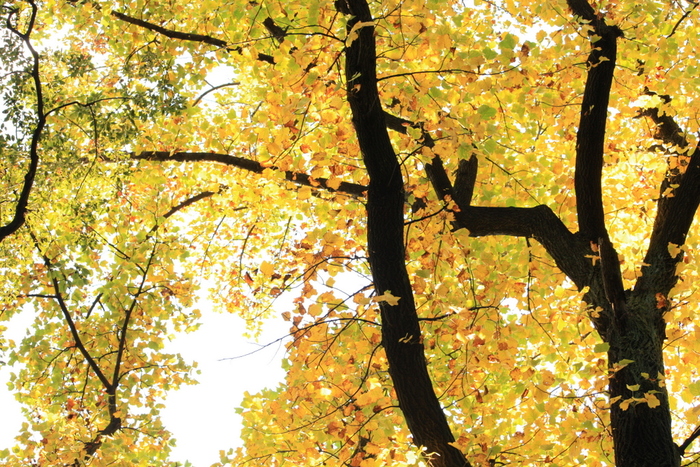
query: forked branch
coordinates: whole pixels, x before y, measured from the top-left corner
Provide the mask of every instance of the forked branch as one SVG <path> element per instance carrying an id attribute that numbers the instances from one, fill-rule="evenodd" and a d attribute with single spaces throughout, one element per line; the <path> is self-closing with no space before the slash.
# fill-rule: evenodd
<path id="1" fill-rule="evenodd" d="M 37 6 L 33 0 L 26 0 L 32 8 L 25 32 L 20 31 L 16 23 L 18 23 L 17 12 L 12 12 L 8 15 L 6 26 L 11 33 L 19 37 L 31 54 L 32 65 L 30 75 L 36 92 L 36 125 L 32 133 L 29 151 L 29 164 L 24 179 L 23 185 L 18 197 L 13 218 L 5 225 L 0 227 L 0 242 L 18 230 L 25 223 L 29 202 L 39 164 L 39 142 L 46 124 L 46 117 L 44 111 L 44 102 L 39 65 L 39 54 L 34 48 L 30 39 L 35 23 L 37 12 Z"/>
<path id="2" fill-rule="evenodd" d="M 399 164 L 387 131 L 387 117 L 381 106 L 377 87 L 375 33 L 372 17 L 367 0 L 338 0 L 334 3 L 339 12 L 350 16 L 347 25 L 348 32 L 355 31 L 359 35 L 345 50 L 346 65 L 347 97 L 364 162 L 370 179 L 367 200 L 367 221 L 369 261 L 375 289 L 382 293 L 389 291 L 401 299 L 394 305 L 380 301 L 382 324 L 382 342 L 389 364 L 389 372 L 402 410 L 415 443 L 425 448 L 434 467 L 469 467 L 469 463 L 461 451 L 452 446 L 455 439 L 434 390 L 427 366 L 413 293 L 406 268 L 403 232 L 404 185 Z"/>
<path id="3" fill-rule="evenodd" d="M 639 117 L 649 117 L 654 125 L 653 137 L 663 143 L 670 154 L 668 170 L 661 184 L 657 207 L 657 212 L 652 232 L 648 251 L 642 269 L 642 274 L 635 287 L 636 292 L 646 291 L 653 294 L 659 294 L 666 297 L 677 281 L 676 266 L 683 258 L 682 251 L 673 258 L 669 252 L 669 245 L 683 246 L 700 203 L 700 152 L 697 146 L 692 149 L 684 131 L 667 111 L 652 107 L 640 110 Z M 660 95 L 661 104 L 668 105 L 671 101 L 670 96 Z M 656 96 L 654 92 L 646 90 L 645 95 Z"/>

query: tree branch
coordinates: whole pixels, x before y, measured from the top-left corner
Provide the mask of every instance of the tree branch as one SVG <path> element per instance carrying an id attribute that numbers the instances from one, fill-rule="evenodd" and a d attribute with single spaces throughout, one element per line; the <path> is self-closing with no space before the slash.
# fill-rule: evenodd
<path id="1" fill-rule="evenodd" d="M 223 40 L 209 36 L 195 33 L 188 33 L 171 30 L 155 24 L 116 11 L 112 11 L 111 16 L 128 23 L 163 35 L 169 38 L 180 40 L 204 43 L 228 50 L 243 51 L 240 47 L 234 49 L 230 49 L 227 42 Z M 258 53 L 257 60 L 266 62 L 275 65 L 275 60 L 271 55 Z"/>
<path id="2" fill-rule="evenodd" d="M 680 246 L 684 244 L 700 202 L 700 147 L 689 150 L 690 144 L 683 131 L 672 116 L 656 108 L 647 108 L 640 111 L 639 116 L 649 117 L 655 125 L 654 138 L 666 145 L 672 146 L 671 151 L 677 159 L 677 164 L 669 167 L 660 188 L 660 194 L 657 203 L 657 212 L 641 276 L 635 286 L 635 292 L 647 291 L 655 295 L 659 294 L 666 297 L 677 281 L 676 266 L 683 258 L 683 251 L 674 257 L 669 254 L 669 244 Z M 659 95 L 663 104 L 670 104 L 671 98 L 666 95 Z M 653 92 L 645 90 L 646 95 L 657 95 Z"/>
<path id="3" fill-rule="evenodd" d="M 461 159 L 459 162 L 457 171 L 455 175 L 453 194 L 456 203 L 461 207 L 467 207 L 471 205 L 478 169 L 478 158 L 473 153 L 469 160 Z"/>
<path id="4" fill-rule="evenodd" d="M 592 23 L 596 34 L 588 60 L 588 72 L 581 109 L 579 126 L 577 134 L 576 153 L 575 184 L 579 229 L 584 238 L 592 242 L 597 242 L 599 238 L 607 238 L 608 234 L 605 227 L 601 183 L 605 137 L 609 98 L 615 65 L 617 49 L 617 38 L 623 35 L 619 28 L 607 26 L 603 20 L 597 18 L 593 9 L 586 0 L 569 0 L 568 4 L 575 14 Z"/>
<path id="5" fill-rule="evenodd" d="M 108 392 L 111 388 L 111 384 L 83 343 L 81 337 L 61 292 L 60 285 L 56 276 L 50 274 L 50 279 L 54 293 L 54 297 L 61 311 L 68 326 L 76 346 L 85 359 L 92 370 L 100 381 L 104 389 Z M 40 248 L 38 240 L 31 230 L 30 235 L 34 244 L 42 259 L 42 260 L 48 271 L 53 271 L 53 265 L 48 257 Z"/>
<path id="6" fill-rule="evenodd" d="M 671 32 L 665 37 L 669 38 L 674 35 L 681 23 L 697 8 L 700 3 L 691 1 L 688 2 L 692 5 L 692 8 L 691 8 L 685 12 L 684 13 L 674 26 Z"/>
<path id="7" fill-rule="evenodd" d="M 400 117 L 395 116 L 385 111 L 384 112 L 385 123 L 387 128 L 405 135 L 409 133 L 407 129 L 409 127 L 421 130 L 421 138 L 419 141 L 423 146 L 431 148 L 435 146 L 434 138 L 424 129 L 424 125 L 421 123 L 416 123 Z"/>
<path id="8" fill-rule="evenodd" d="M 693 441 L 699 437 L 700 437 L 700 426 L 698 426 L 692 433 L 678 448 L 679 454 L 682 456 Z"/>
<path id="9" fill-rule="evenodd" d="M 596 13 L 587 0 L 566 0 L 575 16 L 594 27 L 589 33 L 591 40 L 591 51 L 587 61 L 588 71 L 581 108 L 576 147 L 576 160 L 574 181 L 579 230 L 582 240 L 590 245 L 596 244 L 602 246 L 606 255 L 606 264 L 600 277 L 590 280 L 600 287 L 592 288 L 597 295 L 603 294 L 605 301 L 595 304 L 612 313 L 613 317 L 592 318 L 599 332 L 606 339 L 611 318 L 618 323 L 624 320 L 625 310 L 625 296 L 619 262 L 605 225 L 602 191 L 602 172 L 609 99 L 617 55 L 617 39 L 624 35 L 617 26 L 608 26 L 602 16 Z"/>
<path id="10" fill-rule="evenodd" d="M 650 240 L 649 248 L 642 269 L 642 275 L 638 280 L 635 286 L 635 292 L 646 290 L 666 296 L 677 282 L 676 266 L 683 257 L 682 251 L 673 258 L 669 252 L 669 245 L 683 246 L 700 203 L 700 147 L 696 147 L 685 171 L 679 178 L 678 187 L 671 193 L 662 193 L 658 202 L 658 208 Z"/>
<path id="11" fill-rule="evenodd" d="M 603 308 L 603 312 L 590 317 L 601 335 L 605 337 L 612 318 L 608 312 L 610 306 L 605 293 L 604 279 L 599 265 L 592 262 L 590 244 L 581 235 L 572 233 L 549 207 L 545 205 L 530 207 L 483 207 L 470 205 L 471 193 L 476 175 L 477 164 L 475 155 L 468 161 L 460 160 L 461 174 L 459 168 L 455 182 L 466 184 L 464 196 L 456 186 L 452 187 L 440 159 L 437 155 L 425 168 L 436 192 L 444 200 L 446 195 L 453 195 L 459 209 L 452 212 L 455 219 L 453 225 L 455 230 L 466 228 L 472 237 L 502 235 L 536 239 L 554 260 L 558 268 L 571 279 L 579 290 L 589 287 L 584 299 L 590 306 Z"/>
<path id="12" fill-rule="evenodd" d="M 166 213 L 163 216 L 164 219 L 167 219 L 181 210 L 201 200 L 212 196 L 221 193 L 229 187 L 221 186 L 217 192 L 209 191 L 204 191 L 196 195 L 191 196 L 177 205 L 173 207 Z M 160 225 L 156 223 L 152 228 L 149 235 L 153 233 L 158 229 Z"/>
<path id="13" fill-rule="evenodd" d="M 209 36 L 195 33 L 189 33 L 174 31 L 152 23 L 133 17 L 117 11 L 112 11 L 111 16 L 128 23 L 151 31 L 156 32 L 169 38 L 187 41 L 200 42 L 222 48 L 226 48 L 228 44 L 226 41 Z"/>
<path id="14" fill-rule="evenodd" d="M 165 151 L 148 151 L 139 153 L 132 153 L 131 158 L 137 160 L 159 161 L 164 162 L 174 161 L 181 162 L 197 162 L 202 161 L 217 162 L 256 173 L 261 174 L 267 169 L 279 171 L 280 169 L 275 166 L 265 166 L 256 161 L 240 157 L 217 153 L 189 152 L 182 152 L 172 153 Z M 331 192 L 337 192 L 347 194 L 353 196 L 364 196 L 367 189 L 364 185 L 346 182 L 341 182 L 337 188 L 329 187 L 327 178 L 313 178 L 306 174 L 298 172 L 285 171 L 285 179 L 300 185 L 315 188 L 321 188 Z"/>
<path id="15" fill-rule="evenodd" d="M 127 343 L 127 333 L 131 318 L 146 283 L 148 273 L 155 257 L 157 243 L 154 244 L 147 262 L 146 267 L 142 269 L 142 274 L 140 283 L 137 291 L 133 295 L 129 308 L 125 310 L 124 320 L 120 330 L 118 347 L 110 389 L 107 390 L 110 419 L 109 426 L 102 430 L 102 434 L 110 435 L 121 429 L 121 418 L 115 415 L 118 411 L 116 393 L 118 387 L 122 376 L 121 369 L 122 362 Z"/>
<path id="16" fill-rule="evenodd" d="M 404 192 L 401 170 L 386 128 L 388 119 L 380 103 L 376 73 L 376 53 L 373 20 L 366 0 L 337 0 L 335 4 L 339 12 L 352 15 L 347 24 L 348 35 L 356 33 L 357 37 L 345 48 L 347 95 L 364 162 L 370 178 L 367 197 L 367 230 L 369 261 L 375 288 L 381 294 L 388 292 L 400 298 L 396 306 L 380 301 L 380 312 L 382 320 L 382 341 L 389 364 L 389 370 L 399 402 L 415 444 L 425 447 L 431 463 L 434 467 L 464 467 L 470 465 L 462 453 L 450 444 L 455 440 L 435 392 L 427 368 L 421 333 L 410 281 L 406 270 L 403 231 Z"/>
<path id="17" fill-rule="evenodd" d="M 30 52 L 32 59 L 32 68 L 30 73 L 36 93 L 36 115 L 37 121 L 36 126 L 32 134 L 29 152 L 30 161 L 24 179 L 23 186 L 18 198 L 13 218 L 5 225 L 0 228 L 0 242 L 18 230 L 25 222 L 29 199 L 34 183 L 39 164 L 38 145 L 46 123 L 46 117 L 44 113 L 44 104 L 43 93 L 39 70 L 39 54 L 33 47 L 30 40 L 37 14 L 37 6 L 33 0 L 27 0 L 31 7 L 31 13 L 26 31 L 21 33 L 12 23 L 13 19 L 17 13 L 12 13 L 8 16 L 6 26 L 11 32 L 20 38 Z"/>

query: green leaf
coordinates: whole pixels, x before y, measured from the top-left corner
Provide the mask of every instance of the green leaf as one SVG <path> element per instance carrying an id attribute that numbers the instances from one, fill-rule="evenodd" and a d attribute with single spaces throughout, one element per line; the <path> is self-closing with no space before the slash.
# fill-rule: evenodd
<path id="1" fill-rule="evenodd" d="M 484 120 L 488 120 L 496 116 L 498 110 L 485 104 L 481 106 L 480 106 L 477 112 L 482 119 Z"/>
<path id="2" fill-rule="evenodd" d="M 693 396 L 700 396 L 700 381 L 696 382 L 695 382 L 688 385 L 688 388 L 690 392 Z"/>
<path id="3" fill-rule="evenodd" d="M 507 50 L 512 50 L 516 47 L 517 41 L 516 37 L 509 33 L 505 35 L 505 38 L 500 42 L 499 43 L 499 48 Z"/>
<path id="4" fill-rule="evenodd" d="M 484 48 L 483 51 L 483 55 L 487 60 L 491 60 L 495 59 L 498 55 L 499 54 L 490 48 Z"/>

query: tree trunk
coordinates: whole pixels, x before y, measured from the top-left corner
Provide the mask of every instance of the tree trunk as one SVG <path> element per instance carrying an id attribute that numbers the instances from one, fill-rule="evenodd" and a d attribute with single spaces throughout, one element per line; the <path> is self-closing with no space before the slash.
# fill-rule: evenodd
<path id="1" fill-rule="evenodd" d="M 667 391 L 664 382 L 663 345 L 664 337 L 664 324 L 654 297 L 632 295 L 627 302 L 627 317 L 623 328 L 614 330 L 610 333 L 608 358 L 611 375 L 609 385 L 611 401 L 611 423 L 615 452 L 616 467 L 680 467 L 680 453 L 672 438 L 670 409 Z"/>
<path id="2" fill-rule="evenodd" d="M 358 35 L 346 50 L 346 72 L 349 101 L 362 154 L 370 179 L 367 198 L 368 245 L 369 259 L 375 290 L 380 294 L 388 292 L 400 299 L 395 307 L 386 302 L 381 302 L 382 340 L 389 364 L 389 372 L 402 410 L 415 444 L 426 448 L 426 456 L 434 467 L 465 467 L 470 465 L 462 453 L 450 444 L 455 440 L 434 390 L 427 368 L 422 337 L 411 286 L 405 265 L 404 232 L 404 185 L 400 167 L 386 128 L 385 114 L 380 103 L 376 82 L 376 55 L 371 13 L 366 0 L 338 0 L 335 5 L 343 13 L 353 15 L 347 26 L 349 36 L 354 27 L 359 27 Z"/>

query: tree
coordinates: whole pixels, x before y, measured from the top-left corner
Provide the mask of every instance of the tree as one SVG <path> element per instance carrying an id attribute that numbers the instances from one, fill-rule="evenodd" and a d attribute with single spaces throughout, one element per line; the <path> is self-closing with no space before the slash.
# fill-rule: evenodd
<path id="1" fill-rule="evenodd" d="M 197 312 L 191 309 L 203 276 L 216 284 L 210 292 L 220 307 L 248 319 L 253 335 L 281 296 L 293 294 L 295 309 L 281 312 L 291 322 L 286 385 L 247 398 L 243 404 L 245 448 L 222 456 L 222 464 L 374 466 L 428 463 L 436 467 L 499 465 L 678 466 L 698 461 L 691 444 L 700 433 L 695 315 L 697 234 L 690 229 L 700 200 L 700 158 L 692 135 L 697 129 L 696 3 L 618 3 L 438 2 L 340 0 L 303 3 L 21 3 L 3 5 L 6 125 L 2 143 L 6 211 L 2 212 L 3 316 L 8 319 L 30 301 L 39 309 L 31 335 L 8 355 L 23 366 L 11 383 L 29 418 L 13 451 L 5 453 L 8 465 L 122 465 L 167 463 L 169 436 L 158 421 L 159 397 L 190 379 L 191 368 L 177 356 L 160 352 L 168 334 L 196 327 Z M 208 86 L 207 79 L 216 67 L 232 76 L 228 83 Z"/>

